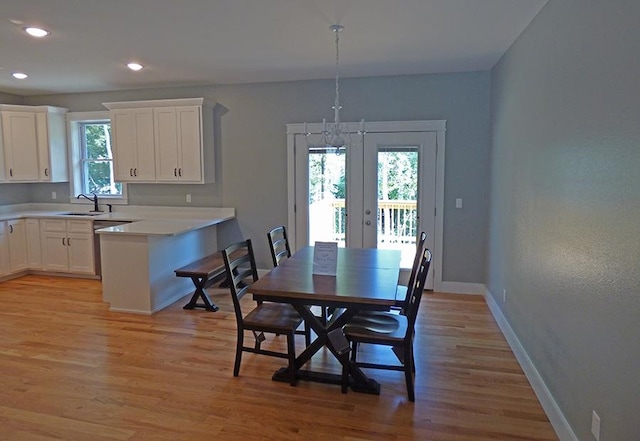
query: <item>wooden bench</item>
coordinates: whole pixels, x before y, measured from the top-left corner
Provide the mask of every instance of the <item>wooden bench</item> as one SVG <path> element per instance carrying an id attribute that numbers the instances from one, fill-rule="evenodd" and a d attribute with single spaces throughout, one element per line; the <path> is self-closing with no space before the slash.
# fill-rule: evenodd
<path id="1" fill-rule="evenodd" d="M 209 298 L 204 289 L 219 281 L 226 279 L 226 270 L 221 250 L 202 258 L 176 270 L 175 271 L 177 277 L 190 277 L 196 289 L 189 302 L 182 308 L 186 309 L 203 308 L 209 311 L 216 311 L 219 309 Z M 198 299 L 202 299 L 202 303 L 198 303 Z"/>

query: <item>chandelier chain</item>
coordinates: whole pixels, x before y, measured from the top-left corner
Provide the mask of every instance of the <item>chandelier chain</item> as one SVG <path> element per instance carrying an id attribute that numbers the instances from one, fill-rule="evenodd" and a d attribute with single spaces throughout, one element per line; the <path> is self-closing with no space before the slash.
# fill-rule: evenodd
<path id="1" fill-rule="evenodd" d="M 339 33 L 340 29 L 335 27 L 334 31 L 335 35 L 336 55 L 335 78 L 335 91 L 334 114 L 334 121 L 336 125 L 340 123 L 339 112 L 340 108 L 339 95 L 339 77 L 340 79 L 339 70 Z"/>

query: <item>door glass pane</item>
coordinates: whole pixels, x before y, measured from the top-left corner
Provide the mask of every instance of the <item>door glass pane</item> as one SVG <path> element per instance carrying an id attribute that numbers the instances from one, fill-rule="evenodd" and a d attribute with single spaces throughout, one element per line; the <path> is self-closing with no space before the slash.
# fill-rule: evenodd
<path id="1" fill-rule="evenodd" d="M 338 242 L 338 246 L 345 247 L 346 215 L 345 203 L 346 185 L 346 177 L 345 172 L 346 156 L 343 150 L 337 152 L 333 149 L 322 147 L 309 147 L 309 241 L 311 245 L 318 241 L 327 241 Z"/>
<path id="2" fill-rule="evenodd" d="M 402 267 L 411 267 L 414 258 L 418 223 L 417 210 L 418 188 L 418 149 L 414 147 L 395 147 L 378 148 L 378 187 L 377 232 L 377 247 L 384 249 L 402 249 Z"/>

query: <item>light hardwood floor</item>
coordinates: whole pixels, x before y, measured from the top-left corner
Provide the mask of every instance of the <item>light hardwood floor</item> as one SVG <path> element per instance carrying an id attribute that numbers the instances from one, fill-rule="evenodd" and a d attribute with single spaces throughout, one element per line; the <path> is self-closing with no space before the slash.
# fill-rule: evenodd
<path id="1" fill-rule="evenodd" d="M 424 295 L 417 327 L 416 349 L 417 369 L 415 405 L 408 402 L 402 372 L 367 371 L 383 385 L 380 397 L 356 393 L 341 394 L 339 386 L 304 382 L 295 387 L 271 380 L 271 375 L 285 360 L 245 353 L 239 377 L 232 377 L 235 340 L 235 324 L 230 297 L 226 290 L 208 290 L 220 310 L 216 312 L 182 310 L 185 299 L 150 317 L 108 312 L 108 305 L 101 302 L 101 287 L 98 281 L 40 276 L 28 276 L 0 284 L 0 440 L 323 440 L 431 440 L 436 441 L 557 440 L 553 430 L 519 366 L 481 297 L 430 293 Z M 311 362 L 314 368 L 339 371 L 330 353 L 319 353 Z M 392 357 L 390 350 L 381 348 L 362 355 L 379 358 Z M 283 349 L 285 337 L 268 336 L 268 345 Z M 296 348 L 304 344 L 301 335 Z"/>

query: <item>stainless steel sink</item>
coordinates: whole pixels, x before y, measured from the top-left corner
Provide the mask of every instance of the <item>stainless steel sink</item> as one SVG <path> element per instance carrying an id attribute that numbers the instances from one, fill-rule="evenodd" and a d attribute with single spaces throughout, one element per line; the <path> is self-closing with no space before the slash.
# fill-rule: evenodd
<path id="1" fill-rule="evenodd" d="M 60 215 L 69 216 L 97 216 L 105 213 L 101 212 L 71 212 L 69 213 L 65 213 Z"/>

